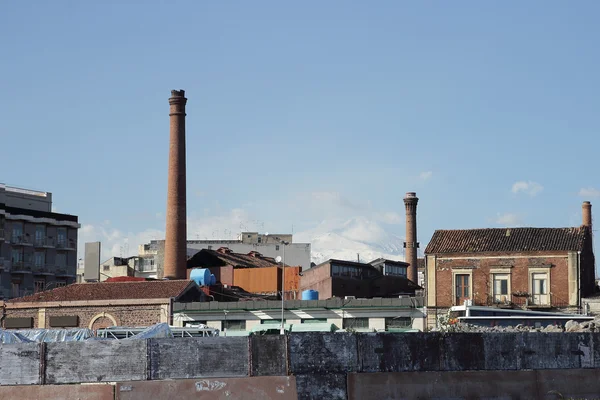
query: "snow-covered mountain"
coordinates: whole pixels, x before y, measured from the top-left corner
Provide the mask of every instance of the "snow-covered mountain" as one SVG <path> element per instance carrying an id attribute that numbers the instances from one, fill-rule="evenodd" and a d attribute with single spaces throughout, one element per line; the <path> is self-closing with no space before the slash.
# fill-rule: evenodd
<path id="1" fill-rule="evenodd" d="M 331 258 L 355 261 L 359 256 L 361 261 L 367 262 L 380 257 L 395 260 L 404 260 L 403 249 L 403 238 L 387 232 L 380 224 L 366 217 L 356 217 L 349 220 L 326 220 L 313 229 L 299 233 L 294 235 L 294 242 L 311 242 L 312 261 L 318 264 Z"/>

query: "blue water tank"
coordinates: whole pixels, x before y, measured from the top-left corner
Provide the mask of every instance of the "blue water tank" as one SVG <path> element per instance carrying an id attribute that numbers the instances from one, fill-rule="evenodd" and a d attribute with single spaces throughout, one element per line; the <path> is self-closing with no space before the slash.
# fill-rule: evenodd
<path id="1" fill-rule="evenodd" d="M 209 270 L 204 268 L 196 268 L 191 271 L 190 275 L 190 279 L 197 283 L 200 286 L 210 285 L 211 283 L 211 274 Z"/>
<path id="2" fill-rule="evenodd" d="M 214 274 L 211 274 L 210 278 L 211 280 L 211 285 L 215 285 L 216 283 L 216 278 Z"/>
<path id="3" fill-rule="evenodd" d="M 318 291 L 312 290 L 306 290 L 304 291 L 303 291 L 301 296 L 302 300 L 318 300 Z"/>

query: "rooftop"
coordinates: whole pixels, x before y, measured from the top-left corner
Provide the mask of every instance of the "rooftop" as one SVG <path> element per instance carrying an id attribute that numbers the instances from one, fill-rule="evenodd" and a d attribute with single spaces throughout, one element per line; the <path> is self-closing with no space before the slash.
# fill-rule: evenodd
<path id="1" fill-rule="evenodd" d="M 220 251 L 214 250 L 204 249 L 197 252 L 188 262 L 188 268 L 205 267 L 214 267 L 230 265 L 239 268 L 254 268 L 275 267 L 279 265 L 274 258 L 261 256 L 259 252 L 251 252 L 247 254 L 235 253 L 225 250 Z"/>
<path id="2" fill-rule="evenodd" d="M 589 233 L 589 228 L 583 227 L 559 228 L 499 228 L 456 230 L 436 230 L 425 251 L 428 254 L 453 253 L 502 252 L 562 251 L 583 251 L 584 240 Z"/>
<path id="3" fill-rule="evenodd" d="M 158 280 L 156 281 L 141 281 L 86 283 L 74 284 L 50 290 L 19 298 L 11 299 L 6 303 L 38 302 L 90 301 L 95 300 L 118 300 L 141 299 L 177 298 L 187 291 L 189 287 L 197 285 L 192 281 L 186 280 Z"/>

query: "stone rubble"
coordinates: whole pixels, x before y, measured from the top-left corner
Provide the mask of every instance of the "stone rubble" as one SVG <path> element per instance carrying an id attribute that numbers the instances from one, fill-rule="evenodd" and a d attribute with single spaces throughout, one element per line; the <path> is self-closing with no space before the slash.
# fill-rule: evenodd
<path id="1" fill-rule="evenodd" d="M 564 327 L 561 326 L 549 325 L 545 327 L 538 328 L 531 326 L 525 326 L 521 324 L 514 326 L 498 326 L 490 327 L 478 326 L 466 323 L 445 324 L 430 331 L 435 332 L 517 332 L 596 332 L 600 331 L 600 315 L 592 321 L 588 321 L 580 323 L 572 320 L 567 321 Z"/>

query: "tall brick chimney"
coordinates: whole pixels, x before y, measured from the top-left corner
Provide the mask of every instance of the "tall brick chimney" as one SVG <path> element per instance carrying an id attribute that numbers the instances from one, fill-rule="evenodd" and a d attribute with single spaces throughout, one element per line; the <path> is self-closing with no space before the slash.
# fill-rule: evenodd
<path id="1" fill-rule="evenodd" d="M 407 192 L 404 200 L 406 212 L 406 242 L 404 243 L 405 251 L 405 261 L 409 263 L 410 265 L 407 272 L 407 278 L 418 285 L 418 278 L 417 251 L 419 244 L 417 241 L 417 233 L 416 214 L 418 199 L 415 192 Z"/>
<path id="2" fill-rule="evenodd" d="M 582 207 L 582 224 L 591 228 L 592 226 L 592 214 L 591 210 L 592 206 L 590 202 L 588 201 L 584 201 Z"/>
<path id="3" fill-rule="evenodd" d="M 165 248 L 164 259 L 164 278 L 171 279 L 186 279 L 187 275 L 186 258 L 187 238 L 186 209 L 186 157 L 185 134 L 185 107 L 187 101 L 184 90 L 172 90 L 169 100 L 170 108 L 170 143 L 169 152 L 168 183 Z"/>

